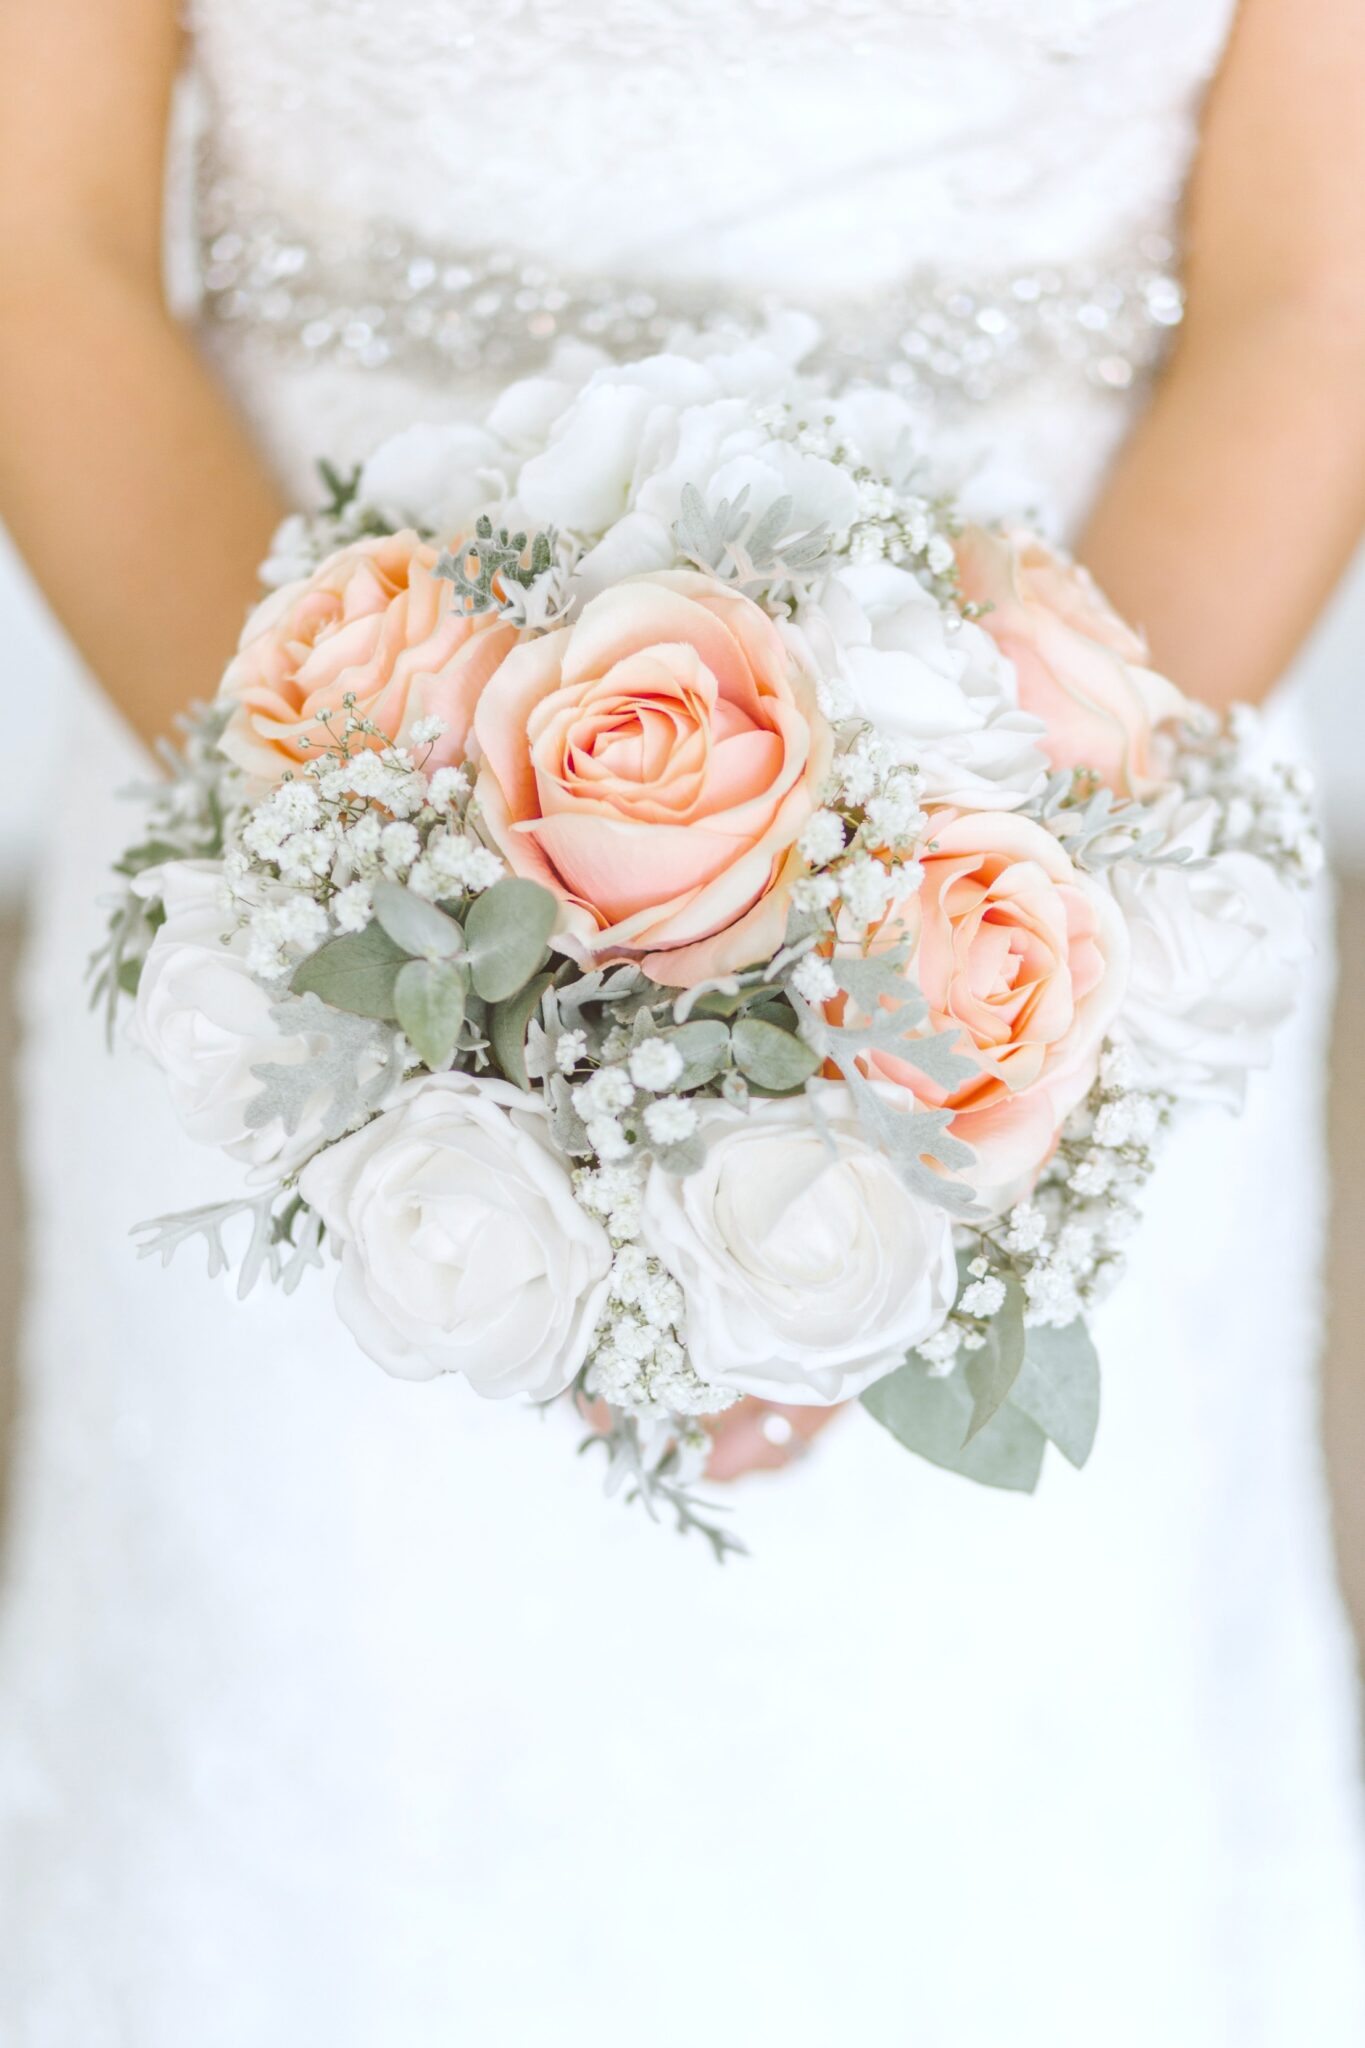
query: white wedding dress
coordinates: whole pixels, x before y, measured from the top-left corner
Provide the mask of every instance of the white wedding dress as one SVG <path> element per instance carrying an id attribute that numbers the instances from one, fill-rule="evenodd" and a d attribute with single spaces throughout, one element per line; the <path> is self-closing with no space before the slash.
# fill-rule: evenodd
<path id="1" fill-rule="evenodd" d="M 135 1260 L 126 1231 L 141 1218 L 227 1191 L 228 1170 L 176 1133 L 158 1078 L 123 1049 L 109 1062 L 77 989 L 103 863 L 130 826 L 112 794 L 137 768 L 131 745 L 91 694 L 67 750 L 61 832 L 36 905 L 25 1085 L 35 1253 L 0 1669 L 0 2038 L 8 2048 L 573 2048 L 742 2048 L 1356 2048 L 1365 2038 L 1365 1903 L 1350 1651 L 1333 1584 L 1314 1399 L 1324 988 L 1315 988 L 1243 1120 L 1200 1119 L 1172 1143 L 1126 1285 L 1102 1319 L 1106 1410 L 1090 1470 L 1051 1466 L 1035 1499 L 990 1494 L 910 1458 L 855 1406 L 799 1465 L 731 1495 L 754 1558 L 727 1566 L 603 1497 L 572 1423 L 384 1377 L 331 1319 L 324 1282 L 239 1305 L 186 1254 L 167 1274 Z M 1167 266 L 1201 98 L 1229 25 L 1229 0 L 462 0 L 195 0 L 191 12 L 202 331 L 274 464 L 302 494 L 314 455 L 350 456 L 397 422 L 464 412 L 567 334 L 637 351 L 679 316 L 753 322 L 770 296 L 821 315 L 833 369 L 895 378 L 919 393 L 979 503 L 1034 503 L 1065 532 L 1095 489 L 1180 303 Z"/>

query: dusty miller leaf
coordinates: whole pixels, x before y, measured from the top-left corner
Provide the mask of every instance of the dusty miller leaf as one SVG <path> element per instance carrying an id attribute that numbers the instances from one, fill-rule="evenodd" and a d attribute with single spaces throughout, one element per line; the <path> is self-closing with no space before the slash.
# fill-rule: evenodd
<path id="1" fill-rule="evenodd" d="M 795 506 L 790 495 L 774 500 L 762 514 L 750 514 L 748 485 L 731 501 L 722 499 L 712 510 L 693 484 L 683 488 L 673 534 L 683 558 L 749 592 L 764 589 L 798 574 L 810 574 L 830 552 L 831 536 L 826 528 L 797 532 L 788 531 Z"/>
<path id="2" fill-rule="evenodd" d="M 244 1120 L 249 1129 L 262 1129 L 278 1118 L 288 1136 L 296 1133 L 305 1115 L 317 1109 L 323 1142 L 336 1140 L 378 1108 L 396 1075 L 396 1043 L 394 1034 L 373 1021 L 330 1008 L 315 994 L 285 998 L 271 1009 L 271 1018 L 284 1036 L 302 1035 L 313 1042 L 307 1055 L 298 1062 L 268 1062 L 251 1069 L 262 1088 L 246 1105 Z"/>
<path id="3" fill-rule="evenodd" d="M 907 1185 L 931 1203 L 959 1215 L 969 1215 L 974 1209 L 973 1190 L 933 1170 L 925 1161 L 933 1158 L 949 1171 L 970 1166 L 975 1156 L 971 1149 L 948 1133 L 952 1110 L 903 1110 L 890 1104 L 853 1069 L 844 1075 L 864 1126 L 874 1143 L 888 1156 Z"/>
<path id="4" fill-rule="evenodd" d="M 505 527 L 495 530 L 486 514 L 477 519 L 474 538 L 460 547 L 458 553 L 447 550 L 439 559 L 434 574 L 453 583 L 458 603 L 470 616 L 509 608 L 509 584 L 525 591 L 552 567 L 556 538 L 551 530 L 537 532 L 530 540 L 530 562 L 524 566 L 522 558 L 528 548 L 528 535 L 523 531 L 511 532 Z"/>
<path id="5" fill-rule="evenodd" d="M 164 1268 L 178 1249 L 195 1236 L 201 1236 L 206 1244 L 208 1278 L 215 1278 L 230 1267 L 231 1259 L 223 1239 L 224 1227 L 239 1216 L 250 1215 L 253 1224 L 236 1291 L 239 1299 L 245 1299 L 271 1262 L 274 1233 L 273 1207 L 279 1192 L 273 1188 L 256 1197 L 225 1201 L 155 1218 L 134 1226 L 131 1235 L 138 1240 L 139 1257 L 158 1255 Z"/>

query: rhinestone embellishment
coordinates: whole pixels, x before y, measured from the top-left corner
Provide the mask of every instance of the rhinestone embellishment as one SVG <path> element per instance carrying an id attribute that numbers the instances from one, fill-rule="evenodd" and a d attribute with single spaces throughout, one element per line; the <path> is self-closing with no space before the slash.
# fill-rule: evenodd
<path id="1" fill-rule="evenodd" d="M 252 347 L 359 368 L 448 378 L 452 373 L 514 375 L 533 368 L 559 336 L 577 337 L 618 356 L 655 349 L 681 326 L 753 332 L 776 302 L 718 302 L 714 293 L 571 276 L 499 251 L 477 254 L 423 245 L 398 228 L 379 224 L 343 236 L 310 238 L 275 214 L 256 210 L 228 182 L 216 180 L 200 192 L 202 315 L 211 325 L 245 332 Z M 1154 233 L 1102 263 L 958 280 L 923 271 L 875 300 L 816 307 L 824 330 L 818 365 L 842 377 L 872 376 L 943 399 L 983 402 L 1054 377 L 1122 393 L 1156 365 L 1184 307 L 1170 239 Z"/>

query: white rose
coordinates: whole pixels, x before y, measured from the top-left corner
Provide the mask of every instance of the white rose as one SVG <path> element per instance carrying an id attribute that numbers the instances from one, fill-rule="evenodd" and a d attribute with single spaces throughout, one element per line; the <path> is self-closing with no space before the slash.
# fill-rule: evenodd
<path id="1" fill-rule="evenodd" d="M 702 364 L 674 355 L 659 355 L 636 363 L 599 369 L 557 417 L 548 432 L 546 445 L 523 463 L 513 492 L 517 516 L 531 526 L 552 524 L 583 535 L 602 534 L 630 509 L 636 488 L 671 447 L 679 416 L 687 407 L 719 397 L 716 381 Z"/>
<path id="2" fill-rule="evenodd" d="M 889 1160 L 865 1140 L 847 1090 L 834 1084 L 818 1089 L 819 1121 L 805 1097 L 765 1102 L 747 1114 L 720 1102 L 702 1109 L 705 1164 L 681 1179 L 653 1165 L 644 1195 L 644 1240 L 676 1276 L 685 1294 L 688 1353 L 702 1379 L 734 1391 L 796 1404 L 828 1404 L 847 1399 L 902 1363 L 907 1352 L 942 1325 L 955 1299 L 957 1282 L 950 1219 L 908 1189 Z"/>
<path id="3" fill-rule="evenodd" d="M 919 768 L 927 800 L 979 809 L 1014 809 L 1043 785 L 1048 764 L 1038 744 L 1044 725 L 1018 708 L 1013 668 L 979 627 L 967 621 L 950 633 L 938 604 L 911 572 L 884 561 L 843 566 L 826 579 L 812 602 L 799 610 L 793 634 L 804 641 L 803 660 L 817 673 L 842 679 L 854 714 L 870 720 L 901 761 Z"/>
<path id="4" fill-rule="evenodd" d="M 565 1158 L 555 1148 L 540 1101 L 503 1082 L 452 1073 L 405 1083 L 392 1107 L 367 1126 L 316 1156 L 301 1175 L 301 1191 L 342 1245 L 337 1310 L 365 1353 L 396 1376 L 417 1379 L 461 1372 L 480 1396 L 552 1398 L 570 1384 L 582 1365 L 605 1300 L 612 1247 L 602 1227 L 576 1202 Z"/>
<path id="5" fill-rule="evenodd" d="M 360 504 L 377 509 L 397 527 L 415 525 L 447 536 L 465 532 L 499 489 L 508 461 L 508 451 L 493 433 L 467 423 L 419 424 L 395 434 L 380 444 L 362 467 L 357 493 Z"/>
<path id="6" fill-rule="evenodd" d="M 281 1034 L 269 1014 L 280 996 L 261 985 L 247 968 L 245 935 L 236 932 L 225 902 L 222 866 L 211 861 L 180 861 L 147 871 L 137 880 L 139 893 L 162 900 L 166 914 L 142 966 L 130 1029 L 131 1040 L 150 1056 L 165 1075 L 176 1114 L 191 1139 L 220 1147 L 255 1168 L 289 1172 L 320 1142 L 319 1119 L 306 1114 L 291 1137 L 277 1119 L 257 1130 L 246 1123 L 246 1107 L 262 1088 L 252 1069 L 267 1063 L 293 1064 L 307 1057 L 313 1043 L 307 1034 Z"/>
<path id="7" fill-rule="evenodd" d="M 544 442 L 526 456 L 514 487 L 513 516 L 528 527 L 552 523 L 599 540 L 580 567 L 581 587 L 589 596 L 622 576 L 671 566 L 677 554 L 672 532 L 688 484 L 712 507 L 747 490 L 746 507 L 755 520 L 779 497 L 793 499 L 792 528 L 846 528 L 857 515 L 858 491 L 846 471 L 775 436 L 755 415 L 777 393 L 791 388 L 790 349 L 810 340 L 804 329 L 737 347 L 665 353 L 632 364 L 597 367 L 575 393 L 562 377 L 552 376 L 513 387 L 494 411 L 493 426 L 521 449 L 538 435 Z"/>
<path id="8" fill-rule="evenodd" d="M 1311 947 L 1301 898 L 1255 855 L 1234 850 L 1217 854 L 1199 868 L 1116 867 L 1110 882 L 1131 936 L 1131 977 L 1115 1030 L 1132 1048 L 1141 1081 L 1179 1095 L 1241 1107 L 1248 1070 L 1269 1064 L 1272 1033 L 1290 1013 Z M 1167 843 L 1205 856 L 1217 814 L 1210 800 L 1183 803 L 1174 814 Z"/>

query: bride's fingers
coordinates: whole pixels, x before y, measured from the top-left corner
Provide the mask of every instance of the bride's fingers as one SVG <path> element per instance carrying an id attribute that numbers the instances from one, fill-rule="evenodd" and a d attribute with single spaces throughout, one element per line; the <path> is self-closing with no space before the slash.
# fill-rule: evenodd
<path id="1" fill-rule="evenodd" d="M 779 1469 L 798 1457 L 839 1411 L 836 1407 L 787 1406 L 746 1398 L 705 1424 L 713 1442 L 706 1468 L 707 1479 L 726 1483 L 751 1471 Z M 574 1397 L 579 1414 L 594 1430 L 608 1430 L 612 1415 L 604 1402 L 590 1402 L 581 1395 Z"/>
<path id="2" fill-rule="evenodd" d="M 712 1481 L 730 1481 L 752 1471 L 777 1469 L 793 1461 L 838 1412 L 834 1407 L 789 1406 L 745 1399 L 707 1425 L 714 1440 L 705 1475 Z"/>

